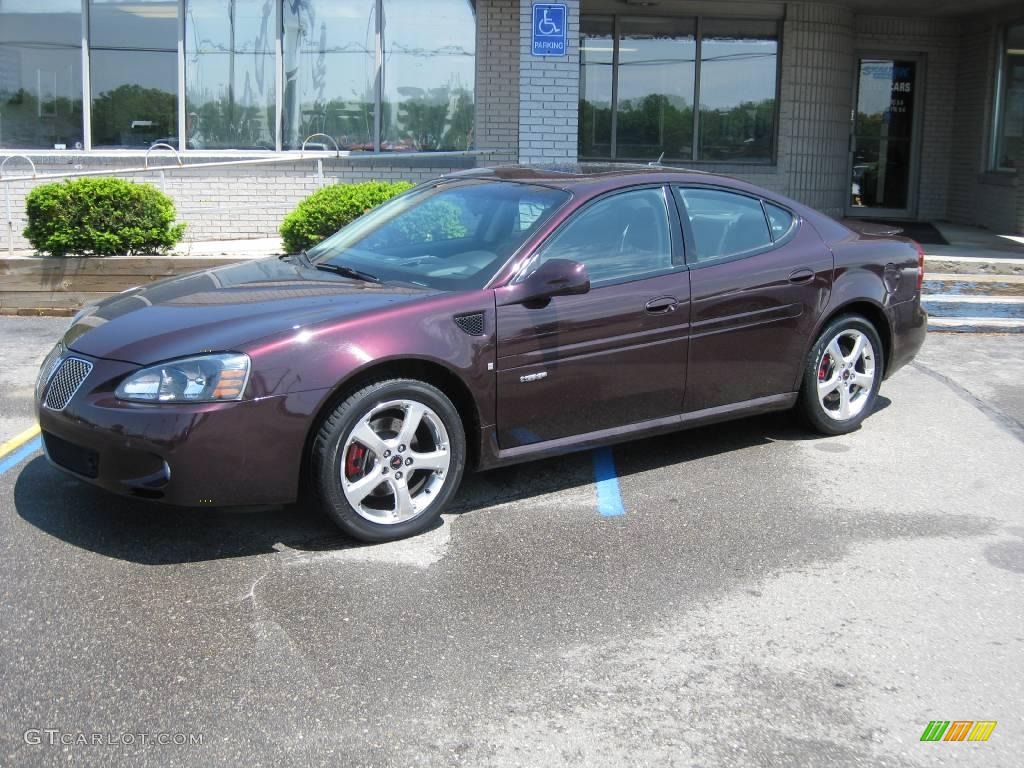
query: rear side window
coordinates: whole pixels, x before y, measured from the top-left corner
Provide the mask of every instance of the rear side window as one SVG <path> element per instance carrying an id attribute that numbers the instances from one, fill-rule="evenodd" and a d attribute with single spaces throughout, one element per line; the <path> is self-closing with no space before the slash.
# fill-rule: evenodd
<path id="1" fill-rule="evenodd" d="M 772 203 L 765 201 L 764 205 L 771 229 L 772 239 L 777 242 L 787 234 L 793 225 L 794 217 L 790 212 Z"/>
<path id="2" fill-rule="evenodd" d="M 693 188 L 676 188 L 675 192 L 683 205 L 693 234 L 695 253 L 689 254 L 688 261 L 698 263 L 712 259 L 739 254 L 770 246 L 773 241 L 760 200 L 720 190 Z"/>

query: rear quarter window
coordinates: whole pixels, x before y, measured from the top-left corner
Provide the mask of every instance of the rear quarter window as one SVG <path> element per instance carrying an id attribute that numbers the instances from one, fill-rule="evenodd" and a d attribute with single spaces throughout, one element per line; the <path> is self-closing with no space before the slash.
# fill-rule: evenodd
<path id="1" fill-rule="evenodd" d="M 777 242 L 785 237 L 793 227 L 795 219 L 793 215 L 787 210 L 765 200 L 764 206 L 771 230 L 772 240 Z"/>
<path id="2" fill-rule="evenodd" d="M 715 189 L 691 188 L 676 188 L 675 192 L 681 203 L 688 219 L 694 243 L 694 253 L 688 254 L 688 262 L 701 262 L 745 253 L 772 246 L 773 240 L 760 200 L 742 195 Z"/>

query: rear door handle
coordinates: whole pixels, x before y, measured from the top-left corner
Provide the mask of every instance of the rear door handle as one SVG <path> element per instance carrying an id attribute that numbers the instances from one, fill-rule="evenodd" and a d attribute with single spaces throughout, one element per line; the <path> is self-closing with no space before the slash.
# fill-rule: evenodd
<path id="1" fill-rule="evenodd" d="M 789 276 L 789 282 L 796 284 L 802 284 L 810 282 L 814 279 L 815 273 L 810 269 L 804 268 L 793 271 Z"/>
<path id="2" fill-rule="evenodd" d="M 674 311 L 678 306 L 678 300 L 674 297 L 669 296 L 653 299 L 646 303 L 645 309 L 648 313 L 657 314 L 662 314 Z"/>

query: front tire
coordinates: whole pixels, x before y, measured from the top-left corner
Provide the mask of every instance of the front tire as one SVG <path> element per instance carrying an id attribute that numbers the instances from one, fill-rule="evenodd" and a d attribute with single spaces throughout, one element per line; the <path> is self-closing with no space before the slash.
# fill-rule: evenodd
<path id="1" fill-rule="evenodd" d="M 314 441 L 312 453 L 312 477 L 322 508 L 346 534 L 365 542 L 384 542 L 421 533 L 433 525 L 458 488 L 465 467 L 466 447 L 464 428 L 456 408 L 440 390 L 424 382 L 410 379 L 396 379 L 372 383 L 348 395 L 323 422 Z"/>
<path id="2" fill-rule="evenodd" d="M 799 408 L 811 427 L 825 435 L 839 435 L 855 431 L 864 419 L 873 411 L 884 369 L 883 348 L 877 332 L 871 323 L 859 315 L 844 315 L 832 321 L 821 333 L 808 355 L 802 382 Z"/>

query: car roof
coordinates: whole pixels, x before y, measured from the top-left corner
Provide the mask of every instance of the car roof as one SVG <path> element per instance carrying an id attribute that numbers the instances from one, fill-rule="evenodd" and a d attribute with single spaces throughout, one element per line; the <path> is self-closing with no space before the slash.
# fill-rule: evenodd
<path id="1" fill-rule="evenodd" d="M 612 188 L 628 183 L 658 182 L 671 181 L 682 182 L 689 181 L 712 183 L 718 180 L 733 184 L 738 180 L 697 170 L 652 164 L 580 162 L 582 163 L 516 165 L 471 168 L 446 174 L 441 178 L 452 179 L 489 179 L 530 183 L 567 190 L 577 189 L 582 186 L 596 186 Z"/>

